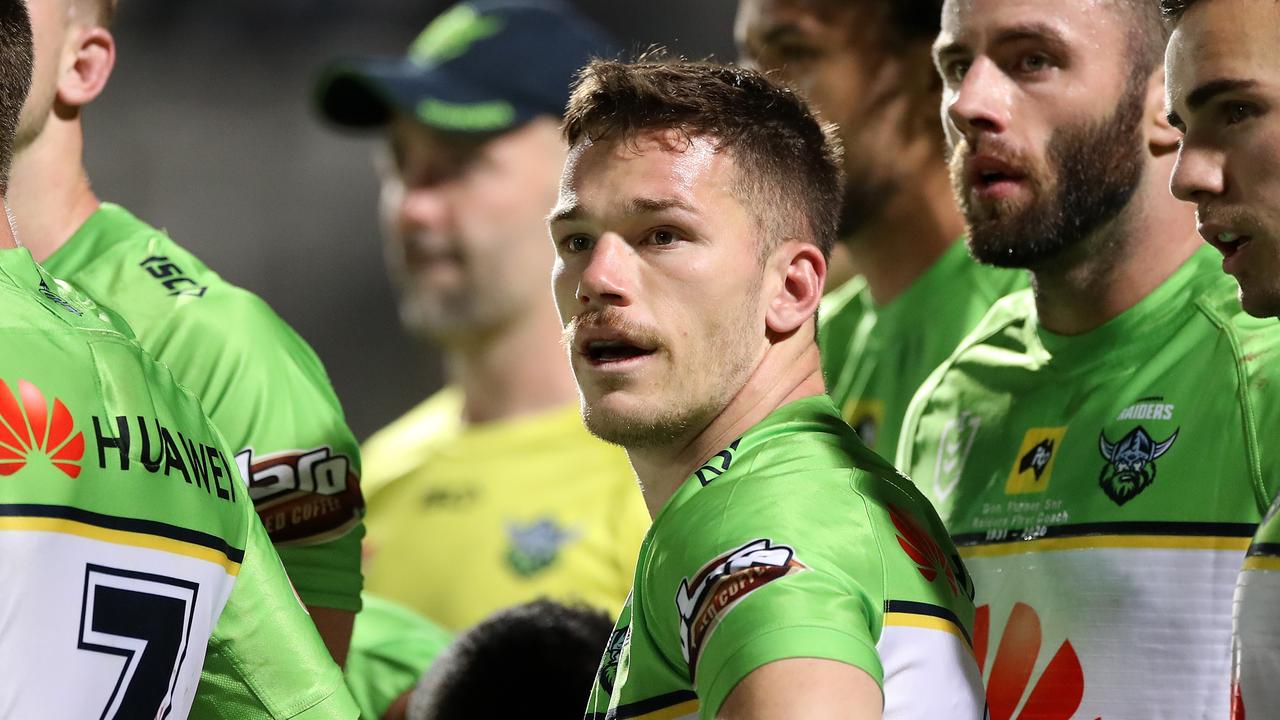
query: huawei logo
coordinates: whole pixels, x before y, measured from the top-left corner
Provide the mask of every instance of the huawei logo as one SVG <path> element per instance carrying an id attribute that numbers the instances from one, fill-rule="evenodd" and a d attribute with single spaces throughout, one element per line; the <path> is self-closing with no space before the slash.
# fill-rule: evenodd
<path id="1" fill-rule="evenodd" d="M 55 397 L 51 407 L 38 387 L 24 380 L 18 382 L 18 396 L 14 395 L 9 386 L 0 379 L 0 476 L 11 476 L 25 467 L 31 454 L 37 452 L 47 456 L 54 466 L 70 478 L 77 478 L 82 470 L 80 463 L 84 455 L 85 445 L 83 434 L 75 431 L 74 421 L 69 411 L 61 401 Z"/>
<path id="2" fill-rule="evenodd" d="M 1077 655 L 1070 641 L 1063 641 L 1028 694 L 1027 689 L 1041 649 L 1041 624 L 1037 613 L 1028 605 L 1019 602 L 1013 606 L 988 674 L 986 664 L 990 624 L 990 604 L 977 607 L 974 623 L 974 651 L 980 671 L 986 676 L 987 697 L 991 720 L 1070 720 L 1082 702 L 1084 690 L 1084 674 Z"/>
<path id="3" fill-rule="evenodd" d="M 935 539 L 909 516 L 896 506 L 889 505 L 890 517 L 897 531 L 897 540 L 904 552 L 915 562 L 920 573 L 929 582 L 933 582 L 940 573 L 944 574 L 953 595 L 957 593 L 959 589 L 954 569 Z"/>

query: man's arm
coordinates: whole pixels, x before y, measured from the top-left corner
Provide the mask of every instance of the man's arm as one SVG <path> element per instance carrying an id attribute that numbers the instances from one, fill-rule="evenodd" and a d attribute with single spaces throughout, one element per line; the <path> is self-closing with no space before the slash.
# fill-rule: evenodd
<path id="1" fill-rule="evenodd" d="M 878 683 L 864 671 L 851 665 L 833 660 L 809 658 L 794 658 L 769 663 L 751 672 L 732 690 L 716 716 L 718 720 L 771 720 L 787 718 L 805 718 L 809 720 L 882 720 L 883 695 Z"/>
<path id="2" fill-rule="evenodd" d="M 355 616 L 355 612 L 307 605 L 307 609 L 330 654 L 340 667 L 345 667 L 346 659 L 349 649 Z"/>

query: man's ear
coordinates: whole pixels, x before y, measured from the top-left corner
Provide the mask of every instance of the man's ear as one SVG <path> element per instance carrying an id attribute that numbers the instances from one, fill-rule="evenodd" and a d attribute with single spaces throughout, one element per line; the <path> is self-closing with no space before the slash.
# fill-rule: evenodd
<path id="1" fill-rule="evenodd" d="M 98 26 L 79 26 L 71 28 L 68 42 L 72 44 L 68 52 L 63 57 L 64 65 L 57 87 L 57 99 L 60 104 L 73 108 L 79 108 L 88 104 L 100 95 L 107 83 L 114 65 L 115 57 L 114 38 L 108 29 Z"/>
<path id="2" fill-rule="evenodd" d="M 1183 134 L 1170 124 L 1167 117 L 1165 78 L 1165 72 L 1162 64 L 1151 76 L 1148 81 L 1144 112 L 1145 124 L 1147 128 L 1149 146 L 1153 155 L 1158 157 L 1176 152 Z"/>
<path id="3" fill-rule="evenodd" d="M 803 326 L 817 311 L 824 289 L 827 269 L 825 259 L 819 249 L 813 244 L 796 240 L 786 240 L 773 252 L 769 267 L 776 268 L 782 275 L 782 282 L 770 300 L 766 314 L 766 326 L 771 334 L 788 335 Z"/>

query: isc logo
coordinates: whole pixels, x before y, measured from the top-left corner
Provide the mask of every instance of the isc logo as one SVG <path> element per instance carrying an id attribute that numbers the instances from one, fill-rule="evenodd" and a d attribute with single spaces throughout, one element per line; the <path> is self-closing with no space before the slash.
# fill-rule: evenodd
<path id="1" fill-rule="evenodd" d="M 185 275 L 184 271 L 166 256 L 150 256 L 139 264 L 154 278 L 160 281 L 163 286 L 168 290 L 170 295 L 185 295 L 197 297 L 202 297 L 208 289 Z"/>
<path id="2" fill-rule="evenodd" d="M 236 455 L 236 461 L 242 476 L 247 484 L 254 503 L 286 493 L 303 492 L 321 495 L 337 495 L 347 489 L 349 483 L 350 461 L 345 455 L 333 454 L 330 447 L 322 446 L 311 450 L 289 450 L 255 458 L 251 448 L 243 450 Z"/>

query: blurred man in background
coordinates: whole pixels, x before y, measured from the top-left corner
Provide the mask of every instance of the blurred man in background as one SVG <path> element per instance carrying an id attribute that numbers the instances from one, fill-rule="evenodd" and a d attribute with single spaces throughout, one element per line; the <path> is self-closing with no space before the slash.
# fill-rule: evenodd
<path id="1" fill-rule="evenodd" d="M 891 458 L 895 451 L 902 420 L 911 397 L 930 372 L 946 358 L 997 298 L 1026 284 L 1022 273 L 980 265 L 967 255 L 961 236 L 965 228 L 950 188 L 943 137 L 936 120 L 940 85 L 932 66 L 929 48 L 938 30 L 941 0 L 740 0 L 736 33 L 742 59 L 752 65 L 778 73 L 805 94 L 827 121 L 837 123 L 843 143 L 848 181 L 841 208 L 840 239 L 850 254 L 857 277 L 838 288 L 830 287 L 821 315 L 820 338 L 828 390 L 845 418 L 868 446 Z"/>
<path id="2" fill-rule="evenodd" d="M 319 83 L 319 107 L 331 121 L 347 127 L 380 129 L 386 140 L 378 167 L 382 185 L 381 209 L 389 274 L 400 295 L 400 315 L 410 333 L 444 350 L 449 386 L 371 438 L 365 446 L 369 500 L 368 588 L 455 631 L 467 628 L 496 610 L 543 596 L 585 603 L 617 613 L 626 597 L 637 548 L 649 521 L 624 453 L 588 435 L 577 413 L 577 392 L 560 344 L 560 327 L 545 283 L 552 256 L 543 219 L 554 201 L 566 149 L 557 130 L 573 73 L 592 56 L 610 52 L 602 32 L 560 3 L 480 2 L 456 5 L 432 22 L 411 45 L 406 58 L 336 64 Z"/>
<path id="3" fill-rule="evenodd" d="M 305 718 L 351 720 L 359 716 L 338 670 L 291 587 L 237 473 L 229 449 L 192 394 L 175 382 L 172 374 L 111 325 L 98 307 L 36 265 L 7 221 L 0 224 L 0 620 L 1 713 L 7 718 Z M 0 2 L 0 212 L 4 212 L 13 141 L 32 72 L 32 30 L 23 1 Z M 159 447 L 164 467 L 142 460 L 138 447 L 149 442 Z"/>
<path id="4" fill-rule="evenodd" d="M 1280 9 L 1275 0 L 1164 0 L 1161 5 L 1175 25 L 1166 56 L 1166 82 L 1171 124 L 1184 132 L 1171 184 L 1175 196 L 1196 204 L 1201 237 L 1223 254 L 1223 269 L 1238 280 L 1244 310 L 1259 318 L 1280 318 Z M 1273 502 L 1248 551 L 1237 589 L 1233 631 L 1232 718 L 1262 717 L 1280 705 L 1280 567 L 1280 503 Z M 1277 489 L 1273 477 L 1268 489 Z"/>
<path id="5" fill-rule="evenodd" d="M 236 452 L 234 459 L 291 579 L 336 661 L 343 662 L 361 587 L 360 554 L 362 503 L 358 449 L 320 362 L 307 344 L 257 297 L 230 284 L 173 241 L 117 205 L 100 202 L 84 170 L 82 115 L 108 83 L 116 53 L 109 27 L 116 8 L 114 0 L 30 0 L 35 52 L 34 82 L 19 124 L 12 179 L 11 208 L 23 230 L 23 241 L 50 272 L 82 290 L 96 302 L 117 312 L 129 322 L 144 348 L 172 368 L 179 381 L 197 394 L 212 420 Z M 149 466 L 160 464 L 167 449 L 139 438 L 140 461 Z"/>
<path id="6" fill-rule="evenodd" d="M 1167 190 L 1181 134 L 1166 119 L 1162 59 L 1167 35 L 1157 4 L 1143 0 L 1099 0 L 1052 4 L 1007 0 L 947 0 L 934 56 L 941 77 L 956 192 L 969 221 L 969 249 L 981 262 L 1029 270 L 1033 288 L 1002 299 L 911 402 L 898 462 L 936 504 L 974 576 L 978 606 L 974 645 L 986 670 L 991 717 L 1070 717 L 1143 719 L 1227 716 L 1233 587 L 1250 538 L 1276 490 L 1280 459 L 1267 440 L 1279 421 L 1280 325 L 1243 315 L 1233 282 L 1217 269 L 1215 254 L 1198 242 L 1190 209 Z"/>

